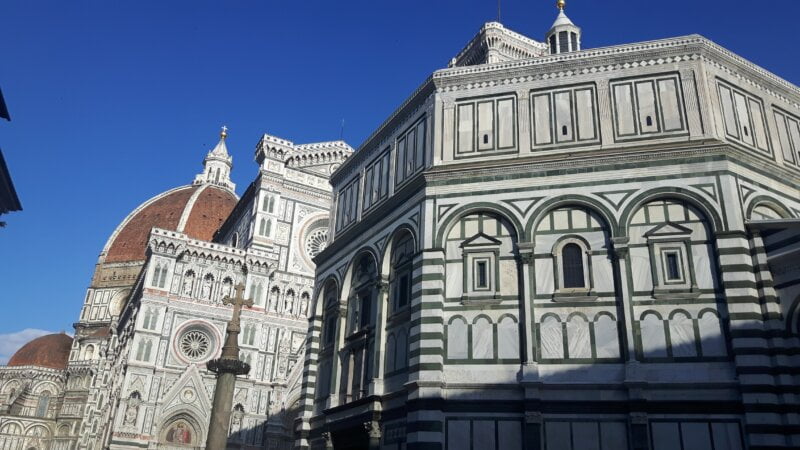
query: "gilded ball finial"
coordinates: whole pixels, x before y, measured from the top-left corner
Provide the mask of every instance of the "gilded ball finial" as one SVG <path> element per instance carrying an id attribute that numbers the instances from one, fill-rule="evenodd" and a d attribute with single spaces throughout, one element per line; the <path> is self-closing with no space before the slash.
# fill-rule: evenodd
<path id="1" fill-rule="evenodd" d="M 564 0 L 558 0 L 557 2 L 557 6 L 559 10 L 564 10 L 566 5 L 566 1 Z"/>
<path id="2" fill-rule="evenodd" d="M 228 129 L 224 124 L 221 129 L 220 136 L 223 140 L 224 139 L 227 137 L 227 131 Z"/>

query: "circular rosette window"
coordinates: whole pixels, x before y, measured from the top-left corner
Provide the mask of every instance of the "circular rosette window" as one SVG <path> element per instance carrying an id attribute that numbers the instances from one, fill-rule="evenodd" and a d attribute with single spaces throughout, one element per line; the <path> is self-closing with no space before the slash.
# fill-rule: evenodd
<path id="1" fill-rule="evenodd" d="M 185 362 L 194 363 L 201 363 L 213 358 L 218 349 L 218 337 L 216 331 L 210 326 L 206 324 L 194 322 L 184 326 L 177 334 L 177 338 L 174 344 L 175 351 L 179 358 Z"/>
<path id="2" fill-rule="evenodd" d="M 300 253 L 310 269 L 314 269 L 313 258 L 326 248 L 328 241 L 328 220 L 325 219 L 311 221 L 301 232 L 300 249 Z"/>

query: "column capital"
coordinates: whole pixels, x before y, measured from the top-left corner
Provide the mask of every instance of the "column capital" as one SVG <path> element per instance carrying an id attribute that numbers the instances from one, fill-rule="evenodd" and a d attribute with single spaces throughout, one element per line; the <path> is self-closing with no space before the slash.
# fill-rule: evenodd
<path id="1" fill-rule="evenodd" d="M 613 246 L 613 251 L 615 255 L 618 259 L 624 259 L 628 254 L 629 249 L 628 245 L 630 240 L 630 238 L 626 236 L 618 237 L 610 238 Z"/>

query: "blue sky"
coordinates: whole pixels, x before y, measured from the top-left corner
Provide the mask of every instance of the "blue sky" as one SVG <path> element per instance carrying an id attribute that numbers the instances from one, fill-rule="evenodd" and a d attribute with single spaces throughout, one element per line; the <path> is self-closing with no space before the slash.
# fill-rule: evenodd
<path id="1" fill-rule="evenodd" d="M 30 0 L 0 2 L 0 81 L 13 121 L 0 123 L 0 142 L 25 211 L 2 217 L 9 225 L 0 234 L 0 336 L 30 330 L 72 331 L 99 252 L 116 225 L 138 204 L 161 191 L 190 182 L 201 167 L 202 157 L 215 144 L 221 124 L 229 126 L 228 147 L 234 158 L 234 175 L 240 194 L 256 173 L 252 150 L 264 131 L 301 143 L 339 138 L 341 121 L 345 121 L 344 138 L 355 147 L 434 70 L 444 67 L 485 21 L 496 19 L 497 5 L 493 0 L 375 1 L 147 1 L 131 2 Z M 585 48 L 699 33 L 794 83 L 800 85 L 800 66 L 792 49 L 800 45 L 795 20 L 800 14 L 800 0 L 774 0 L 769 3 L 739 0 L 670 1 L 568 0 L 567 13 L 582 29 Z M 502 23 L 540 41 L 556 17 L 555 0 L 502 0 Z"/>

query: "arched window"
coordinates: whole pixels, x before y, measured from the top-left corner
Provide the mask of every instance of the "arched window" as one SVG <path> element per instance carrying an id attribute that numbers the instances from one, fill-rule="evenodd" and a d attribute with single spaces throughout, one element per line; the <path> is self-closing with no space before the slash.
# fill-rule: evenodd
<path id="1" fill-rule="evenodd" d="M 42 391 L 39 396 L 36 412 L 36 417 L 46 417 L 49 408 L 50 400 L 51 395 L 49 391 Z"/>
<path id="2" fill-rule="evenodd" d="M 260 221 L 259 226 L 259 235 L 264 236 L 267 234 L 266 229 L 266 224 L 267 224 L 266 220 L 262 218 Z"/>
<path id="3" fill-rule="evenodd" d="M 157 287 L 159 286 L 159 282 L 161 278 L 161 273 L 162 269 L 160 264 L 157 264 L 154 269 L 152 278 L 150 283 L 152 287 Z"/>
<path id="4" fill-rule="evenodd" d="M 570 243 L 564 246 L 562 250 L 563 278 L 563 288 L 586 288 L 585 280 L 582 248 L 578 244 Z"/>
<path id="5" fill-rule="evenodd" d="M 167 265 L 163 265 L 161 269 L 161 273 L 158 282 L 158 287 L 160 288 L 164 288 L 165 286 L 166 279 L 167 275 Z"/>
<path id="6" fill-rule="evenodd" d="M 86 360 L 90 360 L 94 359 L 94 346 L 92 345 L 88 345 L 85 352 L 84 359 Z"/>
<path id="7" fill-rule="evenodd" d="M 404 308 L 410 303 L 412 283 L 412 258 L 414 251 L 413 238 L 410 233 L 405 232 L 394 240 L 391 259 L 392 261 L 390 279 L 390 289 L 391 297 L 390 310 L 393 312 Z"/>
<path id="8" fill-rule="evenodd" d="M 266 212 L 268 211 L 269 197 L 270 196 L 265 196 L 262 200 L 262 211 Z"/>
<path id="9" fill-rule="evenodd" d="M 268 211 L 269 213 L 273 213 L 274 212 L 274 208 L 275 198 L 273 197 L 269 197 L 269 202 Z"/>
<path id="10" fill-rule="evenodd" d="M 263 235 L 267 236 L 270 236 L 271 234 L 272 222 L 271 220 L 267 220 L 266 223 L 265 234 Z"/>
<path id="11" fill-rule="evenodd" d="M 147 308 L 145 311 L 142 324 L 142 328 L 147 329 L 152 329 L 152 322 L 153 312 L 152 308 Z"/>

